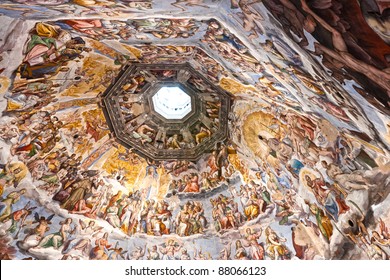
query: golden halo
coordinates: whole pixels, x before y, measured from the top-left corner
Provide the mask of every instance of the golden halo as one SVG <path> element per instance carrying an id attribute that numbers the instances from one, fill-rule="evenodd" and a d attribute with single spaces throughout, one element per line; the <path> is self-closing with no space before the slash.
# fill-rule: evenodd
<path id="1" fill-rule="evenodd" d="M 306 175 L 310 177 L 313 181 L 314 180 L 318 178 L 321 178 L 321 175 L 317 172 L 309 168 L 303 167 L 305 168 L 302 168 L 299 174 L 299 177 L 300 181 L 305 187 L 310 189 L 307 184 L 306 178 L 305 180 Z"/>

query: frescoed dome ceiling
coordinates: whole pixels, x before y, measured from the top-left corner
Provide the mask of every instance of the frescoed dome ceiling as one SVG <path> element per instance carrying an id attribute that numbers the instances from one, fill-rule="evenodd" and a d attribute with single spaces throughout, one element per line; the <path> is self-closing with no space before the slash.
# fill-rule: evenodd
<path id="1" fill-rule="evenodd" d="M 49 0 L 12 0 L 0 3 L 0 111 L 0 169 L 0 245 L 1 259 L 157 259 L 379 259 L 389 258 L 389 207 L 390 90 L 388 17 L 390 7 L 385 1 L 369 0 L 342 1 L 276 0 L 249 1 L 245 0 L 139 0 Z M 63 230 L 72 238 L 54 238 L 50 234 Z M 274 241 L 282 244 L 276 248 L 270 244 Z"/>

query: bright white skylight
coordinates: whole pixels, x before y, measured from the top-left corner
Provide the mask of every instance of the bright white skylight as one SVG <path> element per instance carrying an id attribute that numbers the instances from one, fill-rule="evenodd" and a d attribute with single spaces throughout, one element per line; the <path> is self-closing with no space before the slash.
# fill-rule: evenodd
<path id="1" fill-rule="evenodd" d="M 178 87 L 162 87 L 152 98 L 154 109 L 155 111 L 167 119 L 180 119 L 184 118 L 187 114 L 191 112 L 191 100 L 190 96 L 183 91 Z"/>

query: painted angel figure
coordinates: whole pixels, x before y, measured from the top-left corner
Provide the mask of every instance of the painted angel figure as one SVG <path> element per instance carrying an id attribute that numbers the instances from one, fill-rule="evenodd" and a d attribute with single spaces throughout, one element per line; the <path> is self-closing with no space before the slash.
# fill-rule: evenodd
<path id="1" fill-rule="evenodd" d="M 274 230 L 273 230 L 269 227 L 267 227 L 265 231 L 266 237 L 267 248 L 267 252 L 271 258 L 275 260 L 280 259 L 288 259 L 289 257 L 289 253 L 290 253 L 288 249 L 284 244 L 287 240 L 287 239 L 278 236 Z"/>
<path id="2" fill-rule="evenodd" d="M 160 249 L 160 251 L 163 255 L 163 259 L 166 260 L 176 260 L 175 255 L 178 251 L 179 252 L 182 247 L 181 245 L 180 245 L 172 239 L 171 239 L 164 243 Z"/>
<path id="3" fill-rule="evenodd" d="M 250 255 L 252 260 L 262 260 L 264 259 L 265 251 L 262 243 L 260 243 L 257 241 L 260 237 L 262 233 L 262 229 L 261 229 L 257 232 L 250 228 L 247 228 L 246 231 L 245 238 L 243 241 L 243 245 L 246 247 L 250 247 Z"/>
<path id="4" fill-rule="evenodd" d="M 230 260 L 231 258 L 230 259 L 231 253 L 231 242 L 232 244 L 231 240 L 220 252 L 219 254 L 219 258 L 217 259 L 222 260 Z"/>
<path id="5" fill-rule="evenodd" d="M 131 253 L 129 253 L 127 258 L 133 260 L 141 260 L 145 256 L 146 250 L 146 242 L 144 248 L 140 247 L 142 246 L 136 246 Z"/>
<path id="6" fill-rule="evenodd" d="M 62 254 L 70 254 L 70 252 L 74 253 L 76 251 L 80 252 L 83 255 L 87 257 L 91 249 L 91 240 L 104 228 L 96 225 L 95 221 L 92 220 L 87 224 L 79 218 L 79 224 L 75 228 L 76 230 L 74 236 L 77 236 L 74 238 L 70 238 L 64 245 L 64 249 L 62 250 Z"/>

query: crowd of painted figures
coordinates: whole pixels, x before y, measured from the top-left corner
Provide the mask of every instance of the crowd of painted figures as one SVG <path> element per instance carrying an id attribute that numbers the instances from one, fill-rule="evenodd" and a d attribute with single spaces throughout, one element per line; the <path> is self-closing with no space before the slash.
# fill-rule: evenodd
<path id="1" fill-rule="evenodd" d="M 209 227 L 202 202 L 190 200 L 181 206 L 181 210 L 174 216 L 173 207 L 164 200 L 149 199 L 144 189 L 127 195 L 121 191 L 113 192 L 113 186 L 106 183 L 98 172 L 91 170 L 80 171 L 80 159 L 74 154 L 68 157 L 66 148 L 55 149 L 56 135 L 61 128 L 61 124 L 56 117 L 44 111 L 29 115 L 24 113 L 17 118 L 13 136 L 4 140 L 14 143 L 11 150 L 20 160 L 2 165 L 1 180 L 6 192 L 1 204 L 1 222 L 9 227 L 4 230 L 9 233 L 19 232 L 25 220 L 35 218 L 34 222 L 39 224 L 20 242 L 28 248 L 61 248 L 65 258 L 71 257 L 70 250 L 79 250 L 93 259 L 108 258 L 124 258 L 124 254 L 115 254 L 123 250 L 108 244 L 107 233 L 102 233 L 102 227 L 96 227 L 95 220 L 106 220 L 113 228 L 117 228 L 129 236 L 139 233 L 156 236 L 175 234 L 179 236 L 189 236 L 195 234 L 203 234 Z M 269 138 L 270 155 L 279 159 L 287 168 L 274 168 L 265 163 L 256 171 L 254 180 L 237 188 L 229 186 L 230 196 L 220 195 L 210 200 L 214 230 L 222 233 L 244 227 L 246 222 L 256 219 L 264 213 L 269 214 L 276 208 L 274 215 L 281 225 L 289 225 L 300 222 L 299 217 L 316 230 L 320 232 L 326 241 L 330 242 L 333 231 L 333 223 L 338 221 L 339 217 L 350 209 L 345 200 L 351 191 L 366 189 L 370 187 L 369 176 L 362 176 L 368 172 L 374 172 L 375 166 L 366 165 L 374 162 L 367 153 L 362 153 L 362 147 L 342 137 L 337 137 L 334 148 L 328 149 L 321 148 L 312 142 L 316 137 L 316 133 L 305 120 L 290 116 L 285 118 L 296 126 L 281 140 Z M 37 217 L 29 202 L 20 209 L 14 207 L 26 190 L 11 191 L 30 172 L 34 180 L 46 182 L 38 188 L 53 196 L 53 200 L 71 214 L 82 215 L 91 219 L 88 225 L 84 225 L 80 217 L 79 233 L 75 239 L 68 238 L 76 231 L 72 217 L 59 222 L 60 230 L 54 233 L 48 232 L 51 218 Z M 235 258 L 263 259 L 265 255 L 271 258 L 287 258 L 290 252 L 283 243 L 283 238 L 279 237 L 270 228 L 266 229 L 268 248 L 255 242 L 261 233 L 253 233 L 249 227 L 242 240 L 237 240 Z M 213 184 L 206 175 L 215 175 L 217 180 L 224 180 L 218 176 L 226 175 L 230 164 L 224 147 L 210 155 L 208 169 L 203 175 L 200 184 L 197 174 L 186 175 L 181 179 L 171 182 L 171 190 L 181 192 L 198 192 L 203 188 L 212 188 Z M 380 230 L 369 233 L 362 222 L 362 217 L 358 217 L 356 222 L 359 229 L 344 233 L 373 258 L 387 256 L 381 247 L 389 244 L 388 230 L 383 222 L 380 223 Z M 315 203 L 304 201 L 309 207 L 309 213 L 304 213 L 304 206 L 299 204 L 296 197 L 298 179 L 307 186 L 316 199 Z M 147 259 L 172 258 L 179 258 L 176 253 L 186 251 L 177 245 L 172 245 L 172 249 L 152 247 Z M 298 177 L 306 166 L 314 167 L 319 164 L 324 168 L 317 171 L 318 177 L 309 172 L 300 179 Z M 296 148 L 302 156 L 293 159 L 289 158 Z M 314 215 L 316 223 L 309 222 L 309 214 Z M 194 258 L 203 258 L 200 250 Z M 224 252 L 225 258 L 230 256 L 227 248 Z M 303 141 L 307 141 L 308 145 L 296 145 Z M 32 235 L 37 244 L 31 246 Z M 96 232 L 96 240 L 90 238 Z M 245 246 L 250 248 L 248 253 Z"/>
<path id="2" fill-rule="evenodd" d="M 158 149 L 164 149 L 171 150 L 184 149 L 188 150 L 193 148 L 197 146 L 207 139 L 211 138 L 214 129 L 210 129 L 208 128 L 200 122 L 196 123 L 191 130 L 185 130 L 182 134 L 174 133 L 176 134 L 171 133 L 170 135 L 163 130 L 161 130 L 156 126 L 150 125 L 143 123 L 140 125 L 136 122 L 141 119 L 137 119 L 133 121 L 135 122 L 129 121 L 128 126 L 128 130 L 132 133 L 132 137 L 136 140 L 143 146 L 148 147 L 148 145 L 151 145 Z"/>

